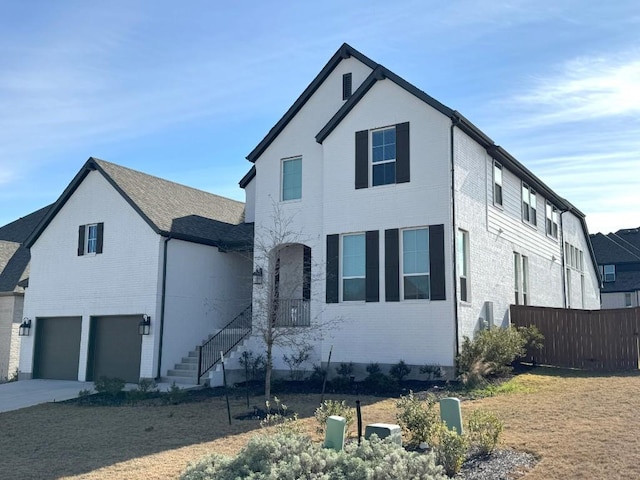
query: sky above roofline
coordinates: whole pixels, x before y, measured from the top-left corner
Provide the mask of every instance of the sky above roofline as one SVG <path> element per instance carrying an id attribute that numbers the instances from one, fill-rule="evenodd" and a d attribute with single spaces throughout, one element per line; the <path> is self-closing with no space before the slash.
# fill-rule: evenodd
<path id="1" fill-rule="evenodd" d="M 388 2 L 269 2 L 215 3 L 199 0 L 183 4 L 165 1 L 116 1 L 105 4 L 74 1 L 5 2 L 0 8 L 0 105 L 4 106 L 0 121 L 0 226 L 54 202 L 90 155 L 166 179 L 239 200 L 245 197 L 237 183 L 252 165 L 245 158 L 296 99 L 344 41 L 451 108 L 458 110 L 559 194 L 584 212 L 592 234 L 640 226 L 640 87 L 640 8 L 635 1 L 598 2 L 566 1 L 553 2 L 525 1 L 478 2 L 400 1 L 390 8 Z"/>

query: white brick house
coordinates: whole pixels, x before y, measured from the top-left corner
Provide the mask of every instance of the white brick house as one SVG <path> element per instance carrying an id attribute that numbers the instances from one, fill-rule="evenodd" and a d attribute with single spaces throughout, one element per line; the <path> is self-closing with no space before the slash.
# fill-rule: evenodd
<path id="1" fill-rule="evenodd" d="M 20 356 L 20 378 L 46 378 L 91 381 L 103 375 L 135 382 L 139 379 L 164 377 L 190 351 L 238 315 L 251 301 L 251 257 L 242 251 L 251 250 L 252 226 L 244 223 L 244 204 L 157 178 L 91 157 L 75 177 L 26 243 L 31 252 L 31 268 L 25 297 L 24 316 L 32 320 L 31 334 L 23 338 Z M 150 320 L 149 334 L 139 335 L 139 324 L 146 319 Z"/>
<path id="2" fill-rule="evenodd" d="M 332 362 L 393 364 L 402 359 L 409 364 L 451 367 L 462 339 L 488 323 L 507 325 L 509 305 L 515 303 L 554 307 L 599 308 L 598 276 L 583 213 L 557 194 L 459 113 L 445 106 L 345 43 L 269 133 L 247 157 L 254 165 L 240 183 L 247 193 L 247 221 L 255 221 L 255 244 L 265 243 L 277 213 L 301 239 L 254 257 L 254 269 L 262 269 L 266 281 L 254 290 L 254 301 L 262 297 L 290 303 L 282 315 L 299 317 L 301 305 L 307 310 L 305 323 L 337 321 L 314 345 L 313 362 L 326 361 L 332 345 Z M 282 293 L 285 283 L 298 283 L 298 288 L 286 288 L 288 299 Z M 276 369 L 285 367 L 275 353 Z"/>

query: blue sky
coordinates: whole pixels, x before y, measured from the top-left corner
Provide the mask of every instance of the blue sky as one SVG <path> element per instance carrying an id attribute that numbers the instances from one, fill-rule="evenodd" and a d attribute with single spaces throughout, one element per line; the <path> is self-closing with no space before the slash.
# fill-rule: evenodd
<path id="1" fill-rule="evenodd" d="M 90 155 L 204 190 L 242 200 L 245 195 L 236 183 L 252 165 L 245 159 L 344 41 L 448 106 L 461 112 L 550 186 L 586 214 L 591 233 L 640 226 L 640 4 L 636 0 L 604 2 L 523 0 L 503 1 L 333 1 L 312 2 L 256 1 L 99 1 L 38 1 L 0 3 L 0 226 L 55 201 Z"/>

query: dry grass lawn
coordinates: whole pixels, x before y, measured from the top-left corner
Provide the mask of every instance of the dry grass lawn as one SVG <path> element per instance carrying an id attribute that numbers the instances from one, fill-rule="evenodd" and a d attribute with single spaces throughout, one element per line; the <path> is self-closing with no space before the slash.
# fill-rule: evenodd
<path id="1" fill-rule="evenodd" d="M 235 454 L 259 428 L 255 420 L 234 421 L 228 425 L 224 398 L 213 398 L 204 402 L 152 407 L 85 407 L 69 404 L 49 404 L 0 414 L 0 478 L 33 479 L 157 479 L 176 478 L 189 463 L 211 452 Z M 640 374 L 601 375 L 581 374 L 545 369 L 537 369 L 514 379 L 515 384 L 527 390 L 463 403 L 463 414 L 479 407 L 495 411 L 505 423 L 502 446 L 532 452 L 540 458 L 538 465 L 524 476 L 525 480 L 560 479 L 640 479 L 640 440 L 635 429 L 640 408 Z M 395 422 L 395 401 L 361 396 L 364 423 Z M 310 433 L 317 427 L 312 415 L 320 395 L 283 395 L 285 403 L 303 417 L 302 422 Z M 241 414 L 247 411 L 244 398 L 232 398 L 233 414 Z M 336 396 L 355 405 L 355 397 Z M 254 397 L 251 403 L 260 404 L 260 398 Z"/>

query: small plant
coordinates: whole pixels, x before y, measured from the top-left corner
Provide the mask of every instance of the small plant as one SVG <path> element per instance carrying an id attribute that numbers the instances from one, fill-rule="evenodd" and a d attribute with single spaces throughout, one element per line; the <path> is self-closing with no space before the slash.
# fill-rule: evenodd
<path id="1" fill-rule="evenodd" d="M 187 394 L 186 390 L 177 386 L 175 380 L 171 386 L 168 390 L 165 397 L 165 401 L 169 404 L 176 405 L 183 402 L 186 398 Z"/>
<path id="2" fill-rule="evenodd" d="M 392 379 L 383 373 L 378 363 L 371 363 L 365 368 L 368 374 L 364 381 L 365 385 L 371 390 L 377 393 L 382 393 L 390 390 L 394 385 Z"/>
<path id="3" fill-rule="evenodd" d="M 321 365 L 314 364 L 312 368 L 312 372 L 308 379 L 310 383 L 316 386 L 319 386 L 323 384 L 325 377 L 328 371 L 320 366 Z"/>
<path id="4" fill-rule="evenodd" d="M 429 380 L 433 380 L 441 378 L 443 377 L 442 368 L 438 365 L 430 365 L 426 364 L 426 365 L 421 366 L 419 370 L 420 374 L 427 375 Z"/>
<path id="5" fill-rule="evenodd" d="M 157 393 L 158 392 L 158 388 L 156 382 L 152 379 L 148 379 L 144 378 L 146 379 L 141 379 L 138 385 L 137 390 L 145 394 Z"/>
<path id="6" fill-rule="evenodd" d="M 263 380 L 266 369 L 266 362 L 263 355 L 254 356 L 253 352 L 248 351 L 244 351 L 239 358 L 239 362 L 247 374 L 247 381 L 252 381 Z"/>
<path id="7" fill-rule="evenodd" d="M 487 455 L 493 452 L 497 445 L 503 429 L 503 424 L 494 413 L 478 409 L 473 412 L 469 417 L 468 422 L 468 431 L 470 442 L 477 450 L 481 455 Z"/>
<path id="8" fill-rule="evenodd" d="M 389 372 L 390 376 L 394 379 L 399 383 L 402 383 L 405 377 L 409 375 L 412 369 L 401 359 L 398 363 L 392 366 Z"/>
<path id="9" fill-rule="evenodd" d="M 288 417 L 288 407 L 279 400 L 279 398 L 274 396 L 275 409 L 271 409 L 271 403 L 268 401 L 265 402 L 266 408 L 266 414 L 265 418 L 261 420 L 260 424 L 261 428 L 274 427 L 278 433 L 289 434 L 302 434 L 302 426 L 298 423 L 298 414 L 294 412 L 292 416 Z"/>
<path id="10" fill-rule="evenodd" d="M 400 425 L 404 430 L 409 432 L 409 443 L 416 446 L 425 443 L 431 445 L 438 425 L 440 421 L 438 412 L 436 408 L 436 400 L 434 396 L 428 395 L 423 399 L 418 398 L 411 390 L 407 396 L 403 396 L 395 403 L 398 410 L 396 417 Z"/>
<path id="11" fill-rule="evenodd" d="M 345 418 L 346 424 L 346 429 L 348 432 L 354 421 L 355 413 L 353 408 L 348 406 L 345 401 L 325 400 L 316 410 L 314 415 L 318 423 L 317 432 L 320 434 L 324 434 L 326 427 L 327 417 L 335 415 Z"/>
<path id="12" fill-rule="evenodd" d="M 463 465 L 468 447 L 468 442 L 466 436 L 457 433 L 455 428 L 451 430 L 447 427 L 445 422 L 441 422 L 437 425 L 435 438 L 436 440 L 433 450 L 436 456 L 436 462 L 444 468 L 446 474 L 451 478 L 458 473 Z"/>
<path id="13" fill-rule="evenodd" d="M 122 379 L 117 377 L 110 378 L 112 377 L 101 376 L 98 380 L 94 382 L 94 389 L 99 393 L 104 393 L 114 398 L 116 398 L 124 388 L 126 382 Z"/>
<path id="14" fill-rule="evenodd" d="M 331 384 L 334 390 L 341 391 L 347 391 L 351 385 L 351 379 L 353 374 L 354 368 L 353 362 L 346 363 L 342 362 L 336 369 L 336 372 L 338 376 L 331 381 Z"/>
<path id="15" fill-rule="evenodd" d="M 283 361 L 286 363 L 290 370 L 290 379 L 294 381 L 300 381 L 304 379 L 304 369 L 301 369 L 302 364 L 308 360 L 313 349 L 311 345 L 307 344 L 303 344 L 298 350 L 297 352 L 291 354 L 290 356 L 286 354 L 283 355 Z"/>
<path id="16" fill-rule="evenodd" d="M 89 389 L 83 389 L 79 391 L 78 396 L 78 402 L 80 405 L 84 405 L 88 404 L 90 400 L 90 396 L 92 395 L 92 391 Z"/>

